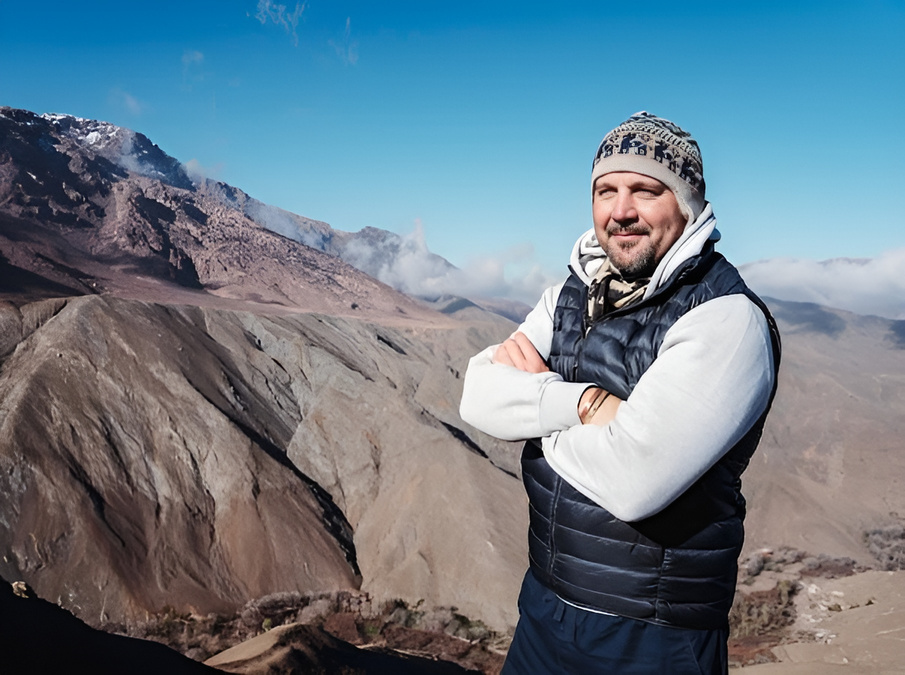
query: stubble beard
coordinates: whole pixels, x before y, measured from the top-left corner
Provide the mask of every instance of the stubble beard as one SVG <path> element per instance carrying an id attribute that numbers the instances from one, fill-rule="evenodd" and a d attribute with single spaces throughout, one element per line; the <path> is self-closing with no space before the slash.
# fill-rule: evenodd
<path id="1" fill-rule="evenodd" d="M 648 242 L 615 243 L 610 239 L 606 245 L 605 252 L 613 265 L 623 276 L 627 281 L 652 276 L 657 264 L 656 254 L 652 245 Z"/>

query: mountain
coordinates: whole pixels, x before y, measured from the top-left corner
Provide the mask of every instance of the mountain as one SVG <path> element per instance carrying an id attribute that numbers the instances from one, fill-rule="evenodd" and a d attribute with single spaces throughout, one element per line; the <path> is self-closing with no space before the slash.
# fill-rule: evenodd
<path id="1" fill-rule="evenodd" d="M 523 565 L 524 529 L 514 447 L 481 436 L 458 420 L 457 406 L 466 356 L 511 331 L 511 323 L 486 311 L 466 322 L 428 308 L 332 256 L 270 231 L 244 214 L 250 203 L 244 193 L 222 184 L 192 184 L 182 169 L 142 136 L 101 123 L 0 108 L 0 299 L 0 493 L 8 496 L 0 510 L 0 575 L 28 581 L 42 597 L 57 600 L 90 622 L 129 621 L 171 605 L 203 612 L 232 610 L 255 597 L 278 591 L 316 592 L 359 587 L 377 596 L 455 606 L 503 630 L 515 621 L 514 597 Z"/>
<path id="2" fill-rule="evenodd" d="M 21 298 L 42 297 L 34 285 L 65 295 L 111 291 L 134 297 L 165 297 L 170 300 L 226 306 L 231 299 L 255 302 L 273 312 L 285 307 L 364 316 L 387 314 L 424 314 L 409 296 L 388 293 L 378 278 L 410 291 L 396 271 L 415 258 L 446 275 L 456 269 L 442 258 L 413 247 L 399 235 L 374 228 L 348 233 L 260 202 L 230 185 L 205 179 L 192 180 L 182 165 L 143 135 L 106 123 L 63 115 L 36 115 L 28 111 L 0 107 L 0 267 L 10 289 L 18 289 Z"/>
<path id="3" fill-rule="evenodd" d="M 241 300 L 274 311 L 302 309 L 363 316 L 393 315 L 428 318 L 421 306 L 330 255 L 280 236 L 245 215 L 257 207 L 245 194 L 224 184 L 206 181 L 196 187 L 176 160 L 164 154 L 145 137 L 112 125 L 63 116 L 38 116 L 28 112 L 1 108 L 0 119 L 0 264 L 9 282 L 8 289 L 24 299 L 43 296 L 49 287 L 62 295 L 115 291 L 119 296 L 148 297 L 225 307 L 232 300 Z"/>
<path id="4" fill-rule="evenodd" d="M 787 545 L 804 550 L 852 557 L 864 563 L 873 562 L 864 536 L 870 529 L 900 525 L 905 521 L 905 456 L 902 452 L 902 440 L 905 435 L 905 322 L 865 316 L 805 303 L 773 301 L 769 303 L 780 325 L 784 351 L 777 395 L 761 444 L 742 482 L 751 507 L 747 524 L 747 547 Z"/>

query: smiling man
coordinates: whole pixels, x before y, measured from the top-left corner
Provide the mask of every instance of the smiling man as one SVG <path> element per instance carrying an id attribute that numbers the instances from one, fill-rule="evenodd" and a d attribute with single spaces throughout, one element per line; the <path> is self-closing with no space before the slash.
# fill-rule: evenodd
<path id="1" fill-rule="evenodd" d="M 462 417 L 477 428 L 505 440 L 526 439 L 521 469 L 530 504 L 529 565 L 519 600 L 520 620 L 502 673 L 726 673 L 728 616 L 734 593 L 746 509 L 739 479 L 758 443 L 775 390 L 780 353 L 779 337 L 770 313 L 713 245 L 719 238 L 711 206 L 706 202 L 701 154 L 695 139 L 673 123 L 641 111 L 606 135 L 595 154 L 591 177 L 593 228 L 580 237 L 572 252 L 569 278 L 546 293 L 511 338 L 476 355 L 469 363 L 461 406 Z"/>

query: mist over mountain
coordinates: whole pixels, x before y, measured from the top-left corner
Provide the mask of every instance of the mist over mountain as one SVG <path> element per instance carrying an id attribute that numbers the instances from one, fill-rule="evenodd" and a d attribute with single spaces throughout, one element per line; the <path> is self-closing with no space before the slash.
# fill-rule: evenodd
<path id="1" fill-rule="evenodd" d="M 129 622 L 167 607 L 196 614 L 235 611 L 254 598 L 280 593 L 365 592 L 376 598 L 450 608 L 505 632 L 515 623 L 518 586 L 527 563 L 525 500 L 518 476 L 518 445 L 496 441 L 465 425 L 456 412 L 468 357 L 511 333 L 519 314 L 503 302 L 492 305 L 438 292 L 427 304 L 392 288 L 338 257 L 357 256 L 362 267 L 418 258 L 419 245 L 368 227 L 353 235 L 267 205 L 224 183 L 196 180 L 144 136 L 99 122 L 0 108 L 0 495 L 0 578 L 22 581 L 95 626 L 114 619 Z M 814 304 L 770 300 L 783 336 L 784 354 L 777 397 L 759 449 L 742 481 L 749 503 L 746 554 L 760 547 L 790 546 L 816 554 L 849 556 L 864 565 L 897 565 L 898 529 L 904 524 L 905 322 L 858 315 Z M 879 529 L 893 534 L 879 544 L 867 534 Z M 429 264 L 455 273 L 440 257 Z"/>
<path id="2" fill-rule="evenodd" d="M 874 315 L 897 320 L 905 319 L 905 278 L 901 272 L 905 267 L 905 249 L 892 249 L 873 259 L 839 258 L 821 261 L 787 258 L 777 258 L 741 265 L 740 270 L 747 283 L 759 294 L 789 301 L 815 303 L 865 315 Z"/>

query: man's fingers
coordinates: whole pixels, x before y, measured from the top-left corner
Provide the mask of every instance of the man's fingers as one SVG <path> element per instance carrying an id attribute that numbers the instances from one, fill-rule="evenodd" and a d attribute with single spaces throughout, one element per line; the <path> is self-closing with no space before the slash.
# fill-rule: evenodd
<path id="1" fill-rule="evenodd" d="M 511 363 L 508 363 L 509 359 L 503 344 L 499 344 L 496 348 L 492 357 L 492 363 L 502 364 L 507 365 L 511 365 Z"/>
<path id="2" fill-rule="evenodd" d="M 508 340 L 498 346 L 492 358 L 492 362 L 495 363 L 516 367 L 511 356 L 509 348 L 507 344 Z"/>
<path id="3" fill-rule="evenodd" d="M 521 369 L 531 373 L 536 373 L 545 372 L 549 370 L 546 364 L 530 340 L 522 332 L 516 332 L 511 339 L 519 348 L 522 359 L 524 365 Z"/>
<path id="4" fill-rule="evenodd" d="M 526 372 L 526 362 L 525 357 L 520 346 L 513 338 L 509 338 L 502 344 L 505 348 L 512 365 L 518 369 Z"/>
<path id="5" fill-rule="evenodd" d="M 549 370 L 541 357 L 528 338 L 523 333 L 517 332 L 499 346 L 492 357 L 492 362 L 511 366 L 523 371 L 531 373 L 541 373 Z"/>

